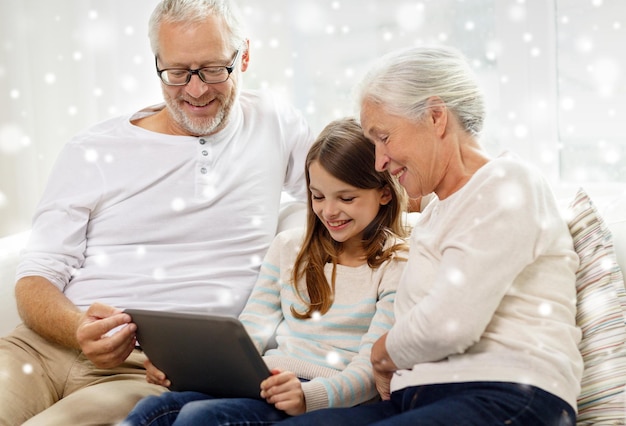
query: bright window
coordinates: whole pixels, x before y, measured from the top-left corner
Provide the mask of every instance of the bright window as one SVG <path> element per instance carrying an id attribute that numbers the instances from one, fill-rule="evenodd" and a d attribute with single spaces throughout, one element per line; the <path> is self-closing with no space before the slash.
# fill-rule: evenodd
<path id="1" fill-rule="evenodd" d="M 566 180 L 583 181 L 617 181 L 626 182 L 626 133 L 624 127 L 624 118 L 626 114 L 626 82 L 623 73 L 626 69 L 626 51 L 623 46 L 626 35 L 626 8 L 623 0 L 604 0 L 586 1 L 558 0 L 557 5 L 557 62 L 559 105 L 559 134 L 562 145 L 562 178 Z"/>

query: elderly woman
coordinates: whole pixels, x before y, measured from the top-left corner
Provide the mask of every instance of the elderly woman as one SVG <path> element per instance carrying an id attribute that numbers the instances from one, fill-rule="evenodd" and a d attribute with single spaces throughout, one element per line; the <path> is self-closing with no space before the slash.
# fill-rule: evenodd
<path id="1" fill-rule="evenodd" d="M 413 197 L 436 195 L 423 211 L 412 233 L 409 260 L 398 290 L 395 304 L 396 324 L 373 345 L 371 358 L 383 402 L 347 409 L 326 409 L 288 420 L 285 424 L 390 425 L 574 425 L 583 362 L 577 347 L 581 334 L 575 323 L 575 272 L 579 263 L 569 231 L 561 216 L 548 184 L 533 168 L 510 156 L 489 157 L 477 140 L 484 121 L 483 97 L 464 58 L 454 50 L 441 47 L 420 47 L 396 51 L 382 58 L 366 76 L 360 88 L 361 121 L 365 132 L 376 148 L 376 169 L 390 171 Z"/>

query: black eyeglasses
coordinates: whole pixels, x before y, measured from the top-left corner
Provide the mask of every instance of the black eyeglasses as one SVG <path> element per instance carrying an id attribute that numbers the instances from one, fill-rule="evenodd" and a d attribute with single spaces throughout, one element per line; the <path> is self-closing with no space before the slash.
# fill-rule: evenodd
<path id="1" fill-rule="evenodd" d="M 195 69 L 173 68 L 159 69 L 156 55 L 155 57 L 155 64 L 158 75 L 164 84 L 171 86 L 183 86 L 188 84 L 193 74 L 198 75 L 202 82 L 209 84 L 215 84 L 225 82 L 230 76 L 241 53 L 241 49 L 236 51 L 233 62 L 228 66 L 212 66 Z"/>

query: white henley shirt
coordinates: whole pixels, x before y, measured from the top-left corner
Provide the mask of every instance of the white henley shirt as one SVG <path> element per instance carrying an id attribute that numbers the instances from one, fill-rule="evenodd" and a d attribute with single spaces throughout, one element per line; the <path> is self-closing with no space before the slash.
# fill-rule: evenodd
<path id="1" fill-rule="evenodd" d="M 302 116 L 290 106 L 264 91 L 243 91 L 233 107 L 227 128 L 214 135 L 203 137 L 177 136 L 155 133 L 133 125 L 131 121 L 162 109 L 162 105 L 102 122 L 74 137 L 61 151 L 33 219 L 32 233 L 17 270 L 17 279 L 28 276 L 42 276 L 51 282 L 82 310 L 97 301 L 118 307 L 181 311 L 209 311 L 236 315 L 241 311 L 255 282 L 261 262 L 276 232 L 282 190 L 299 200 L 305 201 L 304 159 L 314 138 Z"/>

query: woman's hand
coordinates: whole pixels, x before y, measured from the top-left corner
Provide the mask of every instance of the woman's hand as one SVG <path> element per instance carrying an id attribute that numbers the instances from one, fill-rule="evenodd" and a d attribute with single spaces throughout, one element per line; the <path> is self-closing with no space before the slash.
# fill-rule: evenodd
<path id="1" fill-rule="evenodd" d="M 301 383 L 297 376 L 293 373 L 288 371 L 282 372 L 279 370 L 271 370 L 272 375 L 261 383 L 261 397 L 265 399 L 268 403 L 272 404 L 278 409 L 292 416 L 303 414 L 306 410 L 306 404 Z"/>
<path id="2" fill-rule="evenodd" d="M 162 371 L 157 368 L 152 364 L 150 360 L 146 359 L 143 364 L 146 370 L 146 379 L 148 383 L 159 385 L 166 387 L 170 387 L 171 383 L 170 381 Z"/>
<path id="3" fill-rule="evenodd" d="M 382 399 L 386 400 L 390 399 L 390 382 L 393 374 L 397 369 L 396 365 L 391 359 L 386 349 L 386 342 L 387 332 L 376 341 L 372 347 L 371 356 L 371 360 L 377 389 Z"/>

